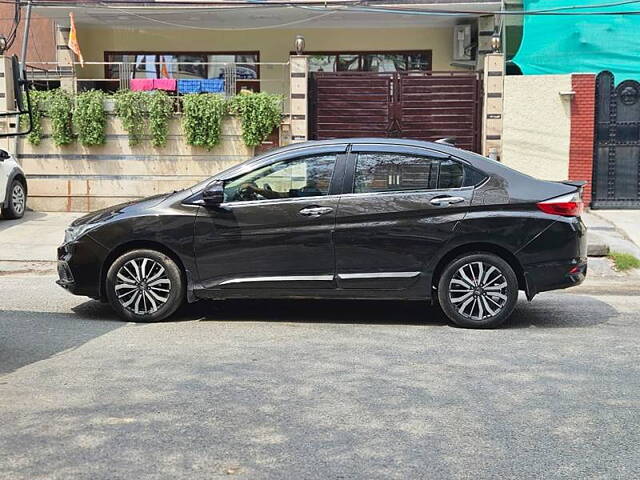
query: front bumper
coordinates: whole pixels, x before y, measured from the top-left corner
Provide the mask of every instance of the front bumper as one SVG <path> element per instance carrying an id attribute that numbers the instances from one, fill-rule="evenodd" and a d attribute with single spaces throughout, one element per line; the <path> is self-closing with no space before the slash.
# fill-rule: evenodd
<path id="1" fill-rule="evenodd" d="M 108 253 L 106 249 L 86 235 L 76 241 L 58 247 L 58 279 L 56 283 L 66 290 L 75 295 L 86 296 L 96 299 L 100 298 L 101 284 L 101 269 Z"/>

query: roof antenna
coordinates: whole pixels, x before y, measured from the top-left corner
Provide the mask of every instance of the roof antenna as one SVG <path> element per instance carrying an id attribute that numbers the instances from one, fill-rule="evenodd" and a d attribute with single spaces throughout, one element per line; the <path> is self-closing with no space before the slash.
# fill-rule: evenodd
<path id="1" fill-rule="evenodd" d="M 456 141 L 456 137 L 444 137 L 446 138 L 442 138 L 435 141 L 435 143 L 443 144 L 453 146 L 455 146 Z"/>

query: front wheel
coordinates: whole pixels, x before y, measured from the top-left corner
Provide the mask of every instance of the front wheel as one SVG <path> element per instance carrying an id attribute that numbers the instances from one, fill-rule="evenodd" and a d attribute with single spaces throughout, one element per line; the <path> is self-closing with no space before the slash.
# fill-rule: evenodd
<path id="1" fill-rule="evenodd" d="M 19 180 L 14 180 L 9 187 L 8 196 L 8 203 L 2 210 L 2 216 L 7 219 L 18 219 L 23 217 L 26 207 L 27 198 L 26 189 L 23 183 Z"/>
<path id="2" fill-rule="evenodd" d="M 496 255 L 488 253 L 474 253 L 461 256 L 455 259 L 445 268 L 438 282 L 438 298 L 440 306 L 449 319 L 458 326 L 470 328 L 488 328 L 497 327 L 510 317 L 515 307 L 518 295 L 518 281 L 515 273 L 509 263 Z"/>
<path id="3" fill-rule="evenodd" d="M 168 256 L 160 252 L 152 250 L 141 249 L 125 253 L 114 261 L 108 271 L 106 281 L 106 292 L 109 303 L 119 316 L 125 320 L 139 322 L 155 322 L 164 320 L 170 316 L 180 307 L 185 297 L 185 285 L 182 274 L 175 261 Z"/>

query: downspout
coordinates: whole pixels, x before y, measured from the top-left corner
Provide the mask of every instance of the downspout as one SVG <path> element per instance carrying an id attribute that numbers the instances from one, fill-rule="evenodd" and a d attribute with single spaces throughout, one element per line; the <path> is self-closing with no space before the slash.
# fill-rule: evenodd
<path id="1" fill-rule="evenodd" d="M 23 74 L 26 70 L 26 65 L 27 51 L 29 35 L 32 7 L 32 0 L 27 0 L 27 6 L 26 17 L 23 34 L 23 40 L 21 49 L 20 62 L 21 67 L 20 78 L 24 81 Z M 14 138 L 14 143 L 13 154 L 15 159 L 19 161 L 19 137 L 17 134 Z M 18 115 L 16 123 L 16 133 L 19 132 L 20 126 L 20 119 Z M 28 88 L 27 84 L 26 88 Z"/>

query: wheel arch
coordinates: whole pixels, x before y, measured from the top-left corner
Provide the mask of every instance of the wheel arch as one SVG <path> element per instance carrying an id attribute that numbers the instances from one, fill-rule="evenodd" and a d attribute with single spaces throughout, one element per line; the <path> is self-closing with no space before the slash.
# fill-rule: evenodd
<path id="1" fill-rule="evenodd" d="M 193 295 L 192 280 L 191 274 L 178 254 L 173 250 L 160 242 L 149 240 L 134 240 L 119 245 L 111 250 L 101 265 L 99 289 L 101 299 L 106 299 L 106 293 L 105 289 L 106 283 L 106 277 L 109 269 L 116 259 L 129 251 L 141 249 L 155 250 L 168 256 L 177 264 L 185 282 L 187 293 L 187 301 L 192 302 Z"/>
<path id="2" fill-rule="evenodd" d="M 7 182 L 7 186 L 4 199 L 0 198 L 1 205 L 7 206 L 9 204 L 11 185 L 14 180 L 18 180 L 23 185 L 25 192 L 25 197 L 29 196 L 28 195 L 28 186 L 27 182 L 26 177 L 23 172 L 18 169 L 19 168 L 14 168 L 9 177 Z"/>
<path id="3" fill-rule="evenodd" d="M 528 291 L 525 273 L 521 264 L 514 254 L 507 249 L 494 243 L 486 242 L 473 242 L 457 246 L 449 251 L 440 258 L 433 272 L 431 286 L 433 290 L 436 290 L 441 275 L 447 265 L 461 254 L 481 253 L 492 253 L 498 256 L 507 262 L 513 269 L 517 277 L 519 290 Z"/>

